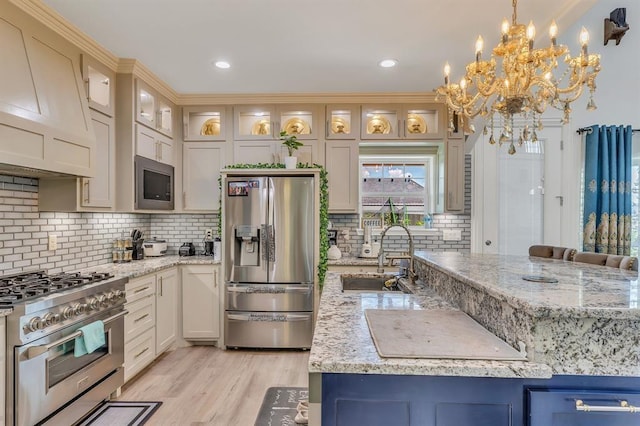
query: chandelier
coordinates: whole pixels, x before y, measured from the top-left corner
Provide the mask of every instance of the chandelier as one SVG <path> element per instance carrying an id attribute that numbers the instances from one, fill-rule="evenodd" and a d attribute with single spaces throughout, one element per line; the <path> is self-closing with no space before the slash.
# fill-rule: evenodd
<path id="1" fill-rule="evenodd" d="M 475 60 L 466 66 L 466 72 L 458 84 L 450 82 L 450 67 L 448 63 L 444 67 L 444 85 L 437 88 L 437 98 L 444 97 L 449 113 L 449 129 L 454 130 L 453 116 L 457 116 L 459 125 L 468 133 L 474 130 L 469 120 L 479 115 L 486 117 L 490 123 L 491 133 L 489 142 L 495 145 L 494 130 L 494 115 L 500 120 L 502 127 L 498 141 L 502 145 L 510 140 L 509 154 L 515 154 L 514 140 L 521 146 L 525 141 L 538 141 L 536 130 L 542 130 L 540 115 L 550 106 L 563 111 L 562 124 L 568 123 L 571 111 L 570 104 L 581 96 L 585 85 L 589 88 L 590 96 L 587 106 L 588 111 L 597 109 L 593 98 L 596 76 L 600 70 L 600 56 L 588 53 L 589 34 L 583 26 L 580 36 L 581 52 L 572 58 L 567 47 L 556 42 L 558 29 L 554 20 L 549 29 L 550 41 L 547 46 L 534 48 L 536 31 L 532 21 L 527 26 L 517 23 L 517 0 L 512 0 L 513 12 L 511 25 L 505 17 L 502 23 L 500 43 L 494 48 L 488 60 L 482 58 L 484 42 L 481 36 L 477 38 Z M 514 115 L 522 116 L 528 123 L 514 136 Z M 564 56 L 561 76 L 557 77 L 553 73 L 559 71 L 558 58 Z M 485 124 L 483 133 L 488 135 L 489 131 Z"/>

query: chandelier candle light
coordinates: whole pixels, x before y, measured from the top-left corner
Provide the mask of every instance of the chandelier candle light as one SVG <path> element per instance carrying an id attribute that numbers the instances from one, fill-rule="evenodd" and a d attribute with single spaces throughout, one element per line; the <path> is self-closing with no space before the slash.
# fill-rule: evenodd
<path id="1" fill-rule="evenodd" d="M 511 25 L 504 18 L 501 28 L 501 42 L 494 48 L 489 60 L 483 60 L 484 41 L 481 36 L 477 38 L 475 60 L 466 66 L 466 72 L 458 84 L 450 82 L 451 68 L 448 63 L 444 66 L 444 85 L 436 89 L 437 97 L 443 96 L 449 110 L 449 131 L 454 130 L 453 118 L 455 113 L 462 128 L 467 133 L 474 131 L 469 121 L 478 115 L 487 117 L 490 122 L 491 134 L 488 142 L 495 145 L 494 130 L 494 115 L 498 114 L 502 119 L 502 129 L 498 140 L 501 145 L 511 139 L 508 154 L 515 154 L 514 115 L 521 115 L 526 122 L 519 134 L 517 141 L 520 146 L 526 141 L 537 142 L 536 130 L 542 130 L 540 116 L 549 105 L 564 112 L 562 124 L 568 123 L 571 111 L 570 104 L 581 96 L 585 85 L 589 88 L 590 96 L 587 106 L 588 111 L 597 109 L 593 98 L 596 76 L 600 70 L 600 56 L 588 53 L 589 34 L 583 26 L 580 36 L 581 52 L 572 58 L 566 46 L 557 44 L 558 28 L 554 20 L 549 29 L 550 42 L 546 47 L 534 48 L 536 30 L 532 21 L 527 26 L 517 23 L 517 0 L 512 0 L 513 12 Z M 564 55 L 563 73 L 557 79 L 552 73 L 558 70 L 558 59 Z M 488 135 L 489 131 L 485 124 L 483 133 Z"/>

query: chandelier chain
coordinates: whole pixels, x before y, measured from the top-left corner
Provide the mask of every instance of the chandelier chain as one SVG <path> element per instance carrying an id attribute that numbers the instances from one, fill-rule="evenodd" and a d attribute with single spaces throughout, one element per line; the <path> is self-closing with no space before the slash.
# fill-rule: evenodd
<path id="1" fill-rule="evenodd" d="M 516 25 L 517 23 L 517 0 L 512 0 L 512 5 L 513 9 L 512 16 L 512 21 L 513 25 Z"/>

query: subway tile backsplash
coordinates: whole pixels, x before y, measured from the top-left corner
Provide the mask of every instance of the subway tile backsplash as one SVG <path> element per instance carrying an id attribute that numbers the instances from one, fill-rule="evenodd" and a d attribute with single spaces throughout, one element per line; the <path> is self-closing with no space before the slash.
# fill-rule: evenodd
<path id="1" fill-rule="evenodd" d="M 38 179 L 0 175 L 0 275 L 21 272 L 27 270 L 43 269 L 52 274 L 63 270 L 70 271 L 111 262 L 112 258 L 112 243 L 114 239 L 123 235 L 129 235 L 132 229 L 138 228 L 148 236 L 167 239 L 169 252 L 175 254 L 182 242 L 194 242 L 200 249 L 205 228 L 213 228 L 215 233 L 217 222 L 217 215 L 208 214 L 180 214 L 160 215 L 117 213 L 55 213 L 38 211 Z M 58 247 L 55 251 L 48 250 L 48 234 L 56 234 Z"/>
<path id="2" fill-rule="evenodd" d="M 217 232 L 218 214 L 141 214 L 119 213 L 82 213 L 38 212 L 38 179 L 0 175 L 0 275 L 21 272 L 27 270 L 44 269 L 50 273 L 75 270 L 111 262 L 113 239 L 129 234 L 135 228 L 142 230 L 146 236 L 167 239 L 169 253 L 176 254 L 182 242 L 193 242 L 198 250 L 203 250 L 202 241 L 207 227 Z M 434 216 L 433 228 L 439 230 L 443 228 L 461 229 L 462 241 L 443 241 L 441 232 L 415 236 L 416 250 L 451 251 L 470 251 L 471 161 L 467 155 L 465 181 L 465 214 L 439 214 Z M 354 255 L 358 255 L 364 237 L 357 235 L 358 215 L 333 214 L 329 216 L 335 228 L 347 231 L 347 240 L 341 235 L 338 242 L 341 249 Z M 391 235 L 385 241 L 385 250 L 406 251 L 406 237 Z M 48 250 L 48 234 L 56 234 L 58 247 L 55 251 Z"/>

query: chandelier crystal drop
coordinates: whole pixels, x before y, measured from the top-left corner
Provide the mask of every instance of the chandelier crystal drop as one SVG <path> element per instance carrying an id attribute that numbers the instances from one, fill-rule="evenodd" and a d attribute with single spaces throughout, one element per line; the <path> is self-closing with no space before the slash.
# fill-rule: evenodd
<path id="1" fill-rule="evenodd" d="M 500 135 L 500 145 L 510 139 L 509 154 L 515 153 L 514 141 L 537 141 L 537 131 L 542 129 L 540 115 L 550 106 L 563 111 L 562 124 L 568 123 L 571 111 L 570 104 L 581 96 L 585 85 L 591 94 L 586 108 L 593 111 L 596 107 L 593 97 L 596 88 L 595 79 L 600 69 L 600 55 L 588 53 L 589 34 L 584 27 L 580 34 L 581 51 L 575 57 L 571 56 L 567 47 L 556 42 L 558 28 L 554 20 L 549 29 L 550 42 L 547 46 L 534 48 L 536 30 L 532 21 L 526 26 L 517 22 L 517 0 L 512 0 L 513 11 L 511 24 L 504 18 L 501 28 L 501 42 L 493 49 L 489 59 L 483 60 L 484 41 L 481 35 L 477 40 L 475 60 L 467 65 L 465 74 L 459 83 L 452 83 L 450 79 L 451 67 L 447 62 L 444 67 L 444 85 L 436 89 L 437 97 L 443 97 L 449 110 L 449 127 L 451 132 L 454 127 L 454 113 L 458 118 L 458 124 L 466 131 L 471 129 L 470 120 L 479 115 L 491 118 L 490 143 L 494 143 L 494 115 L 498 115 L 503 125 Z M 526 132 L 513 131 L 513 117 L 519 115 L 532 124 L 526 126 Z M 559 57 L 564 64 L 559 68 Z M 553 74 L 562 70 L 560 77 Z"/>

